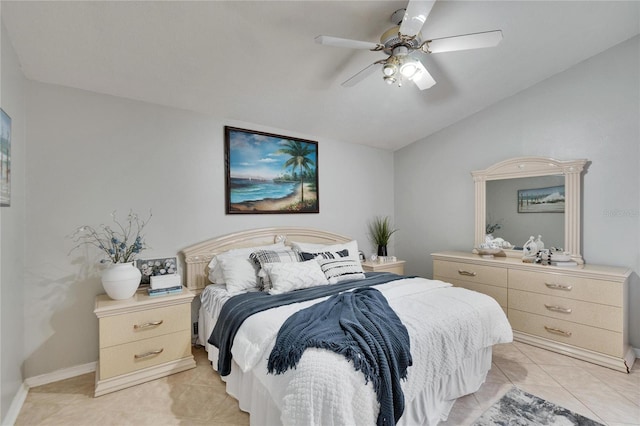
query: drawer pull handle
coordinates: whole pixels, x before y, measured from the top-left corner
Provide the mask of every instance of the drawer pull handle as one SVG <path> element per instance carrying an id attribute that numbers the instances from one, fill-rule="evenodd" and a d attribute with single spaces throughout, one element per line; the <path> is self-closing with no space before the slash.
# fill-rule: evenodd
<path id="1" fill-rule="evenodd" d="M 458 274 L 460 275 L 474 277 L 476 276 L 476 272 L 471 272 L 464 270 L 458 270 Z"/>
<path id="2" fill-rule="evenodd" d="M 559 290 L 570 291 L 572 290 L 572 286 L 570 285 L 566 285 L 550 283 L 545 283 L 546 286 L 551 289 L 555 289 Z"/>
<path id="3" fill-rule="evenodd" d="M 154 321 L 141 324 L 136 324 L 132 327 L 135 329 L 140 329 L 157 326 L 163 324 L 163 320 L 158 320 L 160 321 Z"/>
<path id="4" fill-rule="evenodd" d="M 545 304 L 545 306 L 548 310 L 556 312 L 565 313 L 569 314 L 572 313 L 572 309 L 570 308 L 565 308 L 560 306 L 550 305 Z"/>
<path id="5" fill-rule="evenodd" d="M 158 355 L 162 353 L 164 349 L 162 347 L 161 349 L 147 352 L 142 354 L 135 354 L 134 357 L 136 359 L 140 359 L 145 358 L 151 356 Z"/>
<path id="6" fill-rule="evenodd" d="M 573 334 L 570 332 L 566 331 L 556 328 L 545 326 L 544 327 L 547 332 L 549 332 L 555 334 L 562 335 L 568 337 L 569 337 Z"/>

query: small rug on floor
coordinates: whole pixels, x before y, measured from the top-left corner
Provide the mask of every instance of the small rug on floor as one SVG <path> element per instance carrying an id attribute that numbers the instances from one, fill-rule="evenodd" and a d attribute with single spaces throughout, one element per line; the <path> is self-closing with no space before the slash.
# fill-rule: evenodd
<path id="1" fill-rule="evenodd" d="M 541 425 L 566 426 L 574 425 L 585 426 L 605 426 L 600 423 L 528 393 L 514 387 L 495 403 L 474 422 L 472 426 L 537 426 Z"/>

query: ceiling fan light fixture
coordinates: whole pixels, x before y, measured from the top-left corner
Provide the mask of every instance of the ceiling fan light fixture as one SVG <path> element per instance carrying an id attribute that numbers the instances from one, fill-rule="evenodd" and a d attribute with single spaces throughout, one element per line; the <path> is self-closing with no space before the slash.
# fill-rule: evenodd
<path id="1" fill-rule="evenodd" d="M 426 40 L 422 39 L 421 31 L 427 19 L 436 0 L 408 0 L 407 8 L 396 10 L 390 19 L 394 25 L 381 35 L 379 43 L 365 42 L 328 36 L 319 36 L 315 38 L 317 43 L 325 45 L 358 49 L 367 49 L 375 52 L 382 51 L 389 57 L 379 60 L 368 66 L 341 84 L 346 87 L 350 87 L 356 84 L 375 71 L 382 69 L 383 79 L 389 85 L 396 83 L 401 87 L 404 80 L 411 80 L 421 91 L 433 86 L 436 82 L 425 67 L 420 57 L 425 54 L 491 47 L 497 45 L 502 39 L 502 30 L 496 30 Z"/>
<path id="2" fill-rule="evenodd" d="M 385 63 L 382 70 L 385 77 L 391 77 L 395 75 L 398 71 L 398 68 L 396 64 L 392 63 Z"/>
<path id="3" fill-rule="evenodd" d="M 415 61 L 411 60 L 406 62 L 400 67 L 400 72 L 402 76 L 408 79 L 412 79 L 418 73 L 419 69 L 419 68 L 415 62 Z"/>

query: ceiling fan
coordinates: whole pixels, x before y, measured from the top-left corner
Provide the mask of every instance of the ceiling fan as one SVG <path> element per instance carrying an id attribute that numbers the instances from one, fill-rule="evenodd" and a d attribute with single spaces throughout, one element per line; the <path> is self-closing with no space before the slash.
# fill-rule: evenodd
<path id="1" fill-rule="evenodd" d="M 425 1 L 421 0 L 410 0 L 406 9 L 399 9 L 392 14 L 391 21 L 396 25 L 383 33 L 379 43 L 360 41 L 321 35 L 315 38 L 316 43 L 324 45 L 357 49 L 368 49 L 372 51 L 383 51 L 389 57 L 377 61 L 360 71 L 341 84 L 345 87 L 351 87 L 363 80 L 377 70 L 382 69 L 383 80 L 390 85 L 396 83 L 401 86 L 404 79 L 413 81 L 421 91 L 432 87 L 436 82 L 426 69 L 420 59 L 425 54 L 447 52 L 496 46 L 502 39 L 502 31 L 498 30 L 434 39 L 422 40 L 420 32 L 436 0 Z"/>

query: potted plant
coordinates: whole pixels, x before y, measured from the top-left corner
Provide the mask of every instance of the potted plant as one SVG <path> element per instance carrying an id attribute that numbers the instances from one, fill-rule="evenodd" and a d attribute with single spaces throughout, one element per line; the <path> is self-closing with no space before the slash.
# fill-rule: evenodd
<path id="1" fill-rule="evenodd" d="M 87 225 L 77 228 L 71 238 L 77 243 L 71 251 L 85 245 L 89 245 L 99 248 L 107 257 L 100 262 L 110 265 L 103 270 L 101 278 L 104 289 L 108 296 L 115 300 L 128 299 L 134 295 L 140 283 L 142 273 L 134 266 L 134 259 L 141 251 L 147 248 L 142 232 L 151 217 L 151 212 L 146 220 L 142 219 L 136 214 L 130 211 L 127 217 L 127 221 L 123 224 L 118 220 L 115 211 L 111 214 L 115 227 L 102 224 L 96 228 Z"/>
<path id="2" fill-rule="evenodd" d="M 369 234 L 372 242 L 377 245 L 377 256 L 387 256 L 387 246 L 390 239 L 391 235 L 397 231 L 397 229 L 393 229 L 388 216 L 377 216 L 368 225 Z"/>

